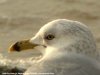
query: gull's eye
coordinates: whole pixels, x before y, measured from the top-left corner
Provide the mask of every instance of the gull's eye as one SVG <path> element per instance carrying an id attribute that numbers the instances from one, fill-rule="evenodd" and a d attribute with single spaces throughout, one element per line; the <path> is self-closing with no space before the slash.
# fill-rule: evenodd
<path id="1" fill-rule="evenodd" d="M 55 38 L 54 35 L 50 34 L 46 36 L 45 39 L 50 40 L 51 40 Z"/>

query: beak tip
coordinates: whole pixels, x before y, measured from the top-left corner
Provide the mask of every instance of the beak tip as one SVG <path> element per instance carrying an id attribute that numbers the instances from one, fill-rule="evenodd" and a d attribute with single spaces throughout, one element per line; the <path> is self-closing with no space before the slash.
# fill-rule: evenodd
<path id="1" fill-rule="evenodd" d="M 8 51 L 8 53 L 10 53 L 16 50 L 13 48 L 15 47 L 11 46 Z"/>
<path id="2" fill-rule="evenodd" d="M 15 51 L 19 52 L 20 51 L 20 47 L 18 46 L 18 42 L 10 46 L 9 51 L 10 53 Z"/>

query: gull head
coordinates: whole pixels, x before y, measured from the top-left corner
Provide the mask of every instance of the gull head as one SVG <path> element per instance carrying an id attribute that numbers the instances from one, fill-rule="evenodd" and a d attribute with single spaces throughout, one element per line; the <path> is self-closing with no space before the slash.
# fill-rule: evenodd
<path id="1" fill-rule="evenodd" d="M 75 53 L 79 53 L 84 54 L 91 57 L 96 58 L 98 55 L 98 51 L 97 53 L 95 42 L 93 36 L 91 32 L 87 26 L 77 21 L 68 20 L 64 19 L 59 19 L 52 21 L 46 24 L 42 27 L 40 29 L 35 36 L 27 40 L 25 40 L 19 41 L 15 43 L 12 45 L 11 46 L 9 50 L 10 52 L 17 51 L 21 51 L 26 50 L 33 49 L 37 46 L 43 46 L 44 50 L 45 50 L 44 55 L 44 56 L 49 54 L 50 55 L 59 53 L 62 54 L 71 52 Z"/>

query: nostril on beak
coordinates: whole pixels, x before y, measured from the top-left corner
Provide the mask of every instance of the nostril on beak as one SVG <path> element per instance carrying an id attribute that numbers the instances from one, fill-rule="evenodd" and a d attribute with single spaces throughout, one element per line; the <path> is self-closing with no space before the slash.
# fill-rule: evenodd
<path id="1" fill-rule="evenodd" d="M 15 45 L 13 46 L 13 50 L 14 49 L 19 52 L 20 51 L 20 47 L 18 46 L 19 42 L 15 43 Z"/>

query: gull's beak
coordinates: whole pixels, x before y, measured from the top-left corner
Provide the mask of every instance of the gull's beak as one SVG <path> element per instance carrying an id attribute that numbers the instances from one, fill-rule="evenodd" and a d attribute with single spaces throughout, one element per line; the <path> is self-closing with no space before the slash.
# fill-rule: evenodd
<path id="1" fill-rule="evenodd" d="M 38 44 L 32 43 L 31 44 L 30 40 L 22 40 L 24 41 L 19 41 L 11 45 L 9 49 L 9 52 L 17 51 L 17 52 L 30 49 L 34 49 L 34 47 L 38 46 Z"/>

